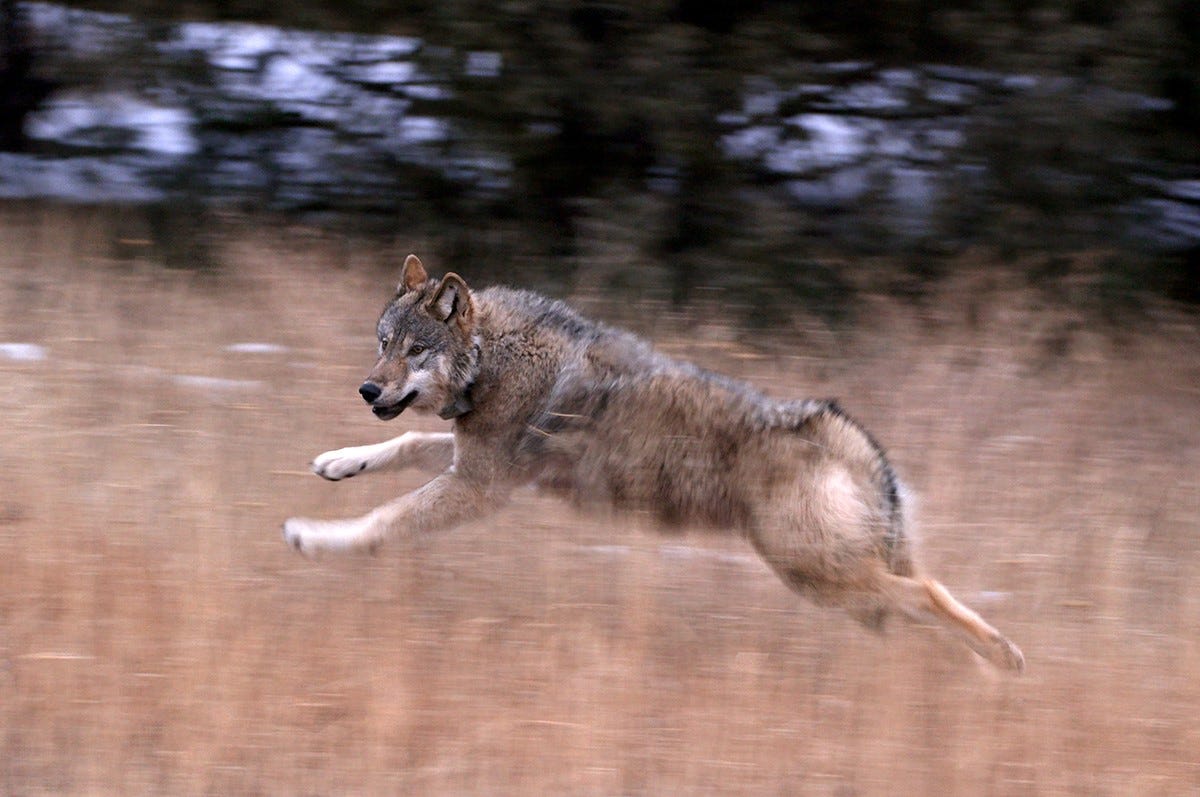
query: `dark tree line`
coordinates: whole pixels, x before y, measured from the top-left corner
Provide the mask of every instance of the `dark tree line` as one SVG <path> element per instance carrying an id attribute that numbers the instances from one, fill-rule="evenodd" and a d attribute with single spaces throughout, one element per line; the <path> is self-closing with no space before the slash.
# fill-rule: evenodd
<path id="1" fill-rule="evenodd" d="M 0 0 L 0 151 L 21 151 L 27 142 L 23 132 L 24 122 L 29 113 L 38 107 L 53 88 L 52 82 L 37 74 L 34 68 L 34 50 L 28 40 L 27 29 L 22 18 L 21 10 L 16 0 Z"/>
<path id="2" fill-rule="evenodd" d="M 151 18 L 245 20 L 290 26 L 415 35 L 428 43 L 420 55 L 431 74 L 444 76 L 453 92 L 430 112 L 453 119 L 464 145 L 504 154 L 512 165 L 509 190 L 503 197 L 481 198 L 432 175 L 414 175 L 429 212 L 461 232 L 451 236 L 464 255 L 495 246 L 495 236 L 479 241 L 480 220 L 534 235 L 513 234 L 557 253 L 583 253 L 620 244 L 666 266 L 677 299 L 736 259 L 760 264 L 764 274 L 798 292 L 836 296 L 842 288 L 835 270 L 820 265 L 819 252 L 833 222 L 791 205 L 769 176 L 725 157 L 721 116 L 739 108 L 748 78 L 762 78 L 784 87 L 805 81 L 811 63 L 864 60 L 878 65 L 955 64 L 1000 72 L 1062 77 L 1056 90 L 991 97 L 961 158 L 986 165 L 990 177 L 982 204 L 959 203 L 930 237 L 1000 241 L 1007 247 L 1086 244 L 1112 227 L 1106 214 L 1123 203 L 1128 178 L 1113 164 L 1152 163 L 1195 170 L 1200 139 L 1200 5 L 1192 0 L 846 0 L 838 3 L 774 0 L 716 3 L 705 0 L 355 0 L 337 3 L 216 0 L 90 0 L 79 5 Z M 51 88 L 22 34 L 18 3 L 0 0 L 0 148 L 20 148 L 20 121 Z M 1132 112 L 1126 105 L 1097 100 L 1124 92 L 1167 99 L 1159 112 Z M 469 68 L 469 53 L 499 54 L 499 71 Z M 894 243 L 867 231 L 856 242 L 869 249 Z"/>

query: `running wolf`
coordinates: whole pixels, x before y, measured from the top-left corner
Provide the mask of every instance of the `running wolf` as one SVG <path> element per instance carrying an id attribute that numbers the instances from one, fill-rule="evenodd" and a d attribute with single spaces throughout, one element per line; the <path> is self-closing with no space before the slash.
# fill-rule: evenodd
<path id="1" fill-rule="evenodd" d="M 637 337 L 584 318 L 564 304 L 533 293 L 497 287 L 474 291 L 455 273 L 431 280 L 417 256 L 407 257 L 398 289 L 378 320 L 379 359 L 358 391 L 378 418 L 389 421 L 410 408 L 453 420 L 453 433 L 407 433 L 378 444 L 337 449 L 318 455 L 311 468 L 330 481 L 388 467 L 418 467 L 440 473 L 422 487 L 355 519 L 326 521 L 292 517 L 283 526 L 285 542 L 300 552 L 372 548 L 392 533 L 414 534 L 451 528 L 494 512 L 517 486 L 531 483 L 582 504 L 651 511 L 664 525 L 709 527 L 743 534 L 787 586 L 821 604 L 841 606 L 869 627 L 880 628 L 890 613 L 942 625 L 994 665 L 1019 672 L 1025 664 L 1019 648 L 917 567 L 905 510 L 906 494 L 878 442 L 832 401 L 771 399 L 748 385 L 666 357 Z"/>

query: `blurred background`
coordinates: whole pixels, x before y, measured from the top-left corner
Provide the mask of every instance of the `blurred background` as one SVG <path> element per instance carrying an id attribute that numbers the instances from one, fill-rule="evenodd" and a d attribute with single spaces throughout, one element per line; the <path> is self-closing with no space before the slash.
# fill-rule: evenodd
<path id="1" fill-rule="evenodd" d="M 806 794 L 1171 795 L 1200 793 L 1200 7 L 1189 0 L 778 2 L 461 0 L 0 3 L 0 794 Z M 354 393 L 373 360 L 375 319 L 410 251 L 477 286 L 505 283 L 538 289 L 651 338 L 664 350 L 787 396 L 835 396 L 883 442 L 920 501 L 917 513 L 926 567 L 1025 649 L 1027 675 L 1000 678 L 933 629 L 897 626 L 881 637 L 793 597 L 740 541 L 702 534 L 660 536 L 643 518 L 593 518 L 527 493 L 496 517 L 438 537 L 396 540 L 375 555 L 298 559 L 278 538 L 287 515 L 353 516 L 423 481 L 413 472 L 328 484 L 306 472 L 315 453 L 445 424 L 406 415 L 383 427 Z"/>

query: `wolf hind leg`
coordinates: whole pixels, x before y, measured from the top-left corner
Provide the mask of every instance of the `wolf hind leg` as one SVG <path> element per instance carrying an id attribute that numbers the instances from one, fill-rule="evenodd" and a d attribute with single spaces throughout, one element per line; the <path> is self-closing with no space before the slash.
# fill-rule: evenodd
<path id="1" fill-rule="evenodd" d="M 978 654 L 998 667 L 1017 672 L 1023 672 L 1025 664 L 1024 656 L 1017 646 L 974 611 L 955 598 L 943 584 L 931 578 L 918 578 L 885 574 L 883 587 L 896 609 L 912 621 L 919 622 L 932 621 L 951 632 Z"/>

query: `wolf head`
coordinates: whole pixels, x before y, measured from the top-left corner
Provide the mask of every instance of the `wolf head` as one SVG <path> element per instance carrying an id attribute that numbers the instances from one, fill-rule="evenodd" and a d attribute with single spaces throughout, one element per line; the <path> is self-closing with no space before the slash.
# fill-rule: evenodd
<path id="1" fill-rule="evenodd" d="M 446 419 L 462 416 L 472 409 L 470 389 L 478 368 L 479 347 L 475 337 L 475 310 L 470 291 L 462 277 L 449 272 L 440 280 L 431 279 L 417 256 L 409 254 L 404 263 L 403 274 L 394 296 L 382 313 L 378 322 L 379 359 L 358 392 L 381 420 L 390 420 L 408 408 L 433 412 Z"/>

